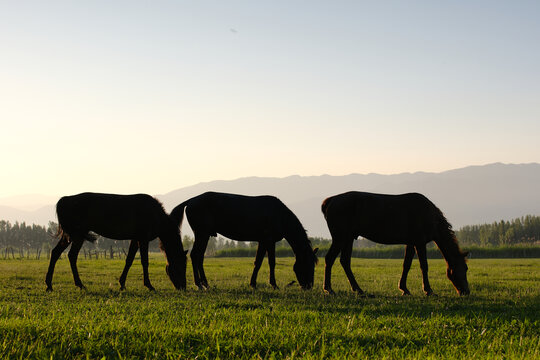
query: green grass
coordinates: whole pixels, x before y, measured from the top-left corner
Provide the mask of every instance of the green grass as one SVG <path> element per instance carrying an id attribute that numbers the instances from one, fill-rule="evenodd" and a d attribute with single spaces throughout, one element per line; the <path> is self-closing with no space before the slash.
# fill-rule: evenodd
<path id="1" fill-rule="evenodd" d="M 164 271 L 164 262 L 161 256 L 155 255 L 151 257 L 150 278 L 157 291 L 150 292 L 143 287 L 141 262 L 135 261 L 128 277 L 126 291 L 120 293 L 117 281 L 123 266 L 123 260 L 79 260 L 79 270 L 87 291 L 75 289 L 67 259 L 58 261 L 53 282 L 54 292 L 46 293 L 43 281 L 48 260 L 0 260 L 0 358 L 78 359 L 111 358 L 125 359 L 156 358 L 174 359 L 189 358 L 207 359 L 222 358 L 389 358 L 439 359 L 500 358 L 540 358 L 540 259 L 470 260 L 469 280 L 472 296 L 459 298 L 445 276 L 445 263 L 441 260 L 430 260 L 430 281 L 438 296 L 429 298 L 422 295 L 420 273 L 416 259 L 410 273 L 408 286 L 414 296 L 401 297 L 397 285 L 401 270 L 401 260 L 353 259 L 353 270 L 362 288 L 376 297 L 364 299 L 352 293 L 338 261 L 334 267 L 333 286 L 338 294 L 329 297 L 321 292 L 325 259 L 317 266 L 315 290 L 303 291 L 296 285 L 288 288 L 284 285 L 294 279 L 291 258 L 277 258 L 276 276 L 281 289 L 274 292 L 267 283 L 268 267 L 265 261 L 259 275 L 259 288 L 254 291 L 248 287 L 253 258 L 209 258 L 204 263 L 211 289 L 203 292 L 195 289 L 188 262 L 188 290 L 182 292 L 174 290 Z"/>

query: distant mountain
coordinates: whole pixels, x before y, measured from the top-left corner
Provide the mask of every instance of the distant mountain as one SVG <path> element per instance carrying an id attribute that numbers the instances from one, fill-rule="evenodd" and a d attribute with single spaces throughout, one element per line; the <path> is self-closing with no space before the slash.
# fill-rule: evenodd
<path id="1" fill-rule="evenodd" d="M 179 189 L 159 196 L 168 211 L 178 204 L 190 198 L 208 190 L 249 195 L 271 194 L 279 198 L 295 212 L 311 236 L 330 236 L 320 209 L 321 202 L 329 196 L 352 190 L 396 194 L 408 192 L 420 192 L 432 200 L 444 213 L 456 229 L 464 225 L 486 223 L 520 217 L 527 214 L 540 215 L 540 163 L 518 165 L 496 163 L 488 165 L 469 167 L 437 173 L 407 173 L 392 175 L 368 174 L 354 174 L 343 176 L 331 176 L 327 175 L 306 177 L 294 176 L 283 178 L 265 178 L 251 177 L 228 181 L 213 181 Z"/>
<path id="2" fill-rule="evenodd" d="M 330 237 L 319 206 L 325 197 L 352 190 L 396 194 L 408 192 L 420 192 L 432 200 L 444 213 L 456 229 L 464 225 L 485 223 L 516 218 L 527 214 L 540 215 L 540 164 L 536 163 L 519 165 L 495 163 L 489 165 L 469 167 L 437 173 L 407 173 L 392 175 L 368 174 L 354 174 L 343 176 L 331 176 L 327 175 L 306 177 L 294 176 L 283 178 L 272 178 L 250 177 L 227 181 L 215 181 L 197 184 L 157 196 L 164 204 L 167 212 L 183 201 L 206 191 L 216 191 L 250 195 L 270 194 L 278 197 L 297 214 L 310 236 Z M 5 207 L 0 198 L 0 219 L 15 220 L 45 224 L 50 220 L 55 220 L 54 204 L 35 211 L 22 211 Z M 190 233 L 189 228 L 184 221 L 183 232 Z"/>
<path id="3" fill-rule="evenodd" d="M 20 222 L 18 223 L 25 222 L 28 224 L 32 224 L 47 225 L 49 221 L 56 221 L 55 209 L 55 205 L 47 205 L 33 211 L 21 210 L 16 208 L 5 206 L 0 205 L 0 220 L 10 221 L 11 223 Z"/>
<path id="4" fill-rule="evenodd" d="M 39 194 L 29 194 L 27 195 L 23 195 L 0 198 L 0 220 L 4 220 L 12 222 L 25 222 L 29 224 L 35 223 L 41 225 L 47 225 L 49 221 L 56 221 L 54 211 L 54 205 L 59 197 L 41 195 Z"/>
<path id="5" fill-rule="evenodd" d="M 55 204 L 60 197 L 54 196 L 49 196 L 38 194 L 25 194 L 27 195 L 22 195 L 0 198 L 0 206 L 10 207 L 21 210 L 30 211 L 34 211 L 42 208 L 48 205 Z"/>

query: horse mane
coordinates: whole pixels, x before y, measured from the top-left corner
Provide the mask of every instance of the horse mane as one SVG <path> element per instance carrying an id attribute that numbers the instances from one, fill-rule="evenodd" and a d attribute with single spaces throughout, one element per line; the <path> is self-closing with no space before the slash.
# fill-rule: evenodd
<path id="1" fill-rule="evenodd" d="M 436 215 L 438 219 L 437 228 L 438 226 L 438 237 L 442 242 L 445 245 L 441 247 L 441 242 L 438 243 L 437 244 L 443 253 L 443 255 L 452 255 L 450 256 L 444 256 L 449 260 L 454 258 L 458 256 L 463 256 L 463 253 L 460 248 L 458 242 L 457 238 L 451 224 L 448 221 L 444 215 L 441 210 L 435 207 L 436 211 Z"/>
<path id="2" fill-rule="evenodd" d="M 176 225 L 174 219 L 169 215 L 167 213 L 162 202 L 158 199 L 155 197 L 152 198 L 155 200 L 156 204 L 158 204 L 162 211 L 165 216 L 166 220 L 163 221 L 167 224 L 164 224 L 166 229 L 169 229 L 169 224 L 171 229 L 176 229 L 179 227 L 173 225 Z M 159 236 L 158 239 L 159 248 L 166 258 L 167 258 L 165 244 L 163 241 L 161 236 Z M 182 245 L 181 241 L 180 244 Z M 179 233 L 179 228 L 178 231 Z"/>
<path id="3" fill-rule="evenodd" d="M 311 241 L 307 235 L 307 232 L 296 215 L 285 205 L 283 203 L 285 211 L 284 215 L 284 220 L 286 232 L 290 235 L 291 238 L 297 241 L 291 241 L 291 239 L 287 239 L 296 255 L 297 250 L 302 250 L 311 253 L 313 253 Z"/>
<path id="4" fill-rule="evenodd" d="M 162 211 L 166 214 L 166 211 L 163 204 L 160 200 L 155 197 L 153 197 L 153 198 L 157 204 L 159 204 L 160 207 Z"/>
<path id="5" fill-rule="evenodd" d="M 308 237 L 306 229 L 303 226 L 296 215 L 286 206 L 285 205 L 286 213 L 286 219 L 285 217 L 287 230 L 291 232 L 293 236 L 304 237 L 306 238 L 310 246 L 311 246 L 311 242 Z"/>

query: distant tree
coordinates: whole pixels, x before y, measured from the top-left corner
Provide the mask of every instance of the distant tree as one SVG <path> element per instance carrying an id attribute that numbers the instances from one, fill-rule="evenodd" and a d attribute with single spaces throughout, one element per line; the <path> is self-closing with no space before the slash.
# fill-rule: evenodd
<path id="1" fill-rule="evenodd" d="M 540 244 L 540 216 L 526 215 L 526 216 L 508 221 L 503 220 L 489 224 L 465 226 L 455 232 L 461 245 L 491 246 L 525 244 Z M 8 221 L 0 220 L 0 249 L 10 248 L 29 250 L 29 249 L 47 251 L 56 245 L 57 240 L 55 238 L 58 228 L 58 224 L 54 222 L 49 222 L 48 226 L 34 225 L 28 225 L 24 222 L 17 222 L 13 224 Z M 227 239 L 220 236 L 210 238 L 207 249 L 207 253 L 212 254 L 222 249 L 243 248 L 252 248 L 257 246 L 257 242 L 249 243 Z M 129 241 L 107 239 L 103 237 L 98 237 L 97 241 L 93 244 L 85 242 L 86 247 L 91 247 L 96 250 L 108 250 L 112 247 L 126 250 L 129 245 Z M 318 237 L 309 237 L 313 247 L 328 248 L 332 240 Z M 194 238 L 184 235 L 182 239 L 183 245 L 186 250 L 190 250 L 193 246 Z M 372 242 L 361 238 L 356 242 L 355 247 L 366 247 L 377 246 Z M 159 241 L 151 241 L 150 246 L 150 251 L 159 251 Z M 290 248 L 287 241 L 282 240 L 276 243 L 276 248 Z"/>
<path id="2" fill-rule="evenodd" d="M 193 246 L 194 240 L 191 236 L 185 235 L 182 238 L 182 243 L 185 250 L 191 250 Z"/>
<path id="3" fill-rule="evenodd" d="M 491 246 L 504 245 L 527 244 L 531 244 L 540 242 L 540 216 L 527 215 L 526 216 L 508 221 L 503 220 L 489 224 L 465 226 L 455 233 L 461 244 L 470 245 Z"/>
<path id="4" fill-rule="evenodd" d="M 217 241 L 216 237 L 213 236 L 209 237 L 209 238 L 205 254 L 209 256 L 213 256 L 216 254 L 217 248 Z"/>

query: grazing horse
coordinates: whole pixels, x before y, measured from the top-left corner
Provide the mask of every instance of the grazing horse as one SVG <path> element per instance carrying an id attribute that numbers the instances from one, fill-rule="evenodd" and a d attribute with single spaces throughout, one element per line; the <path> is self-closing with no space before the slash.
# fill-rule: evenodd
<path id="1" fill-rule="evenodd" d="M 356 281 L 350 266 L 353 241 L 359 236 L 381 244 L 405 244 L 406 248 L 401 279 L 398 286 L 403 295 L 411 295 L 405 284 L 415 250 L 418 256 L 422 273 L 424 291 L 428 296 L 433 294 L 428 278 L 428 267 L 426 253 L 426 244 L 434 239 L 447 263 L 447 276 L 460 295 L 469 295 L 469 289 L 466 274 L 468 268 L 465 259 L 468 253 L 461 253 L 451 226 L 442 213 L 431 201 L 421 194 L 413 193 L 398 195 L 390 195 L 361 192 L 349 192 L 326 198 L 321 207 L 332 237 L 332 244 L 325 258 L 325 268 L 324 291 L 333 293 L 331 286 L 331 269 L 337 256 L 341 252 L 340 260 L 353 291 L 363 293 Z"/>
<path id="2" fill-rule="evenodd" d="M 257 241 L 258 245 L 255 262 L 250 284 L 254 289 L 256 285 L 256 278 L 264 257 L 267 252 L 270 269 L 270 284 L 277 289 L 274 272 L 275 264 L 275 243 L 285 238 L 289 242 L 296 257 L 296 261 L 293 268 L 300 285 L 305 289 L 309 289 L 313 286 L 314 276 L 314 270 L 317 260 L 316 253 L 318 249 L 313 250 L 305 230 L 296 216 L 278 198 L 271 196 L 249 196 L 212 192 L 206 192 L 182 203 L 173 209 L 170 216 L 179 227 L 182 223 L 185 209 L 187 219 L 195 235 L 195 239 L 191 255 L 195 284 L 201 289 L 209 287 L 203 268 L 204 255 L 210 235 L 215 236 L 219 233 L 231 239 L 242 241 Z"/>
<path id="3" fill-rule="evenodd" d="M 118 240 L 131 240 L 125 266 L 119 281 L 122 291 L 125 287 L 125 283 L 128 271 L 139 247 L 144 277 L 144 285 L 151 290 L 155 290 L 150 282 L 148 274 L 148 246 L 150 241 L 158 237 L 167 262 L 166 271 L 174 286 L 178 289 L 184 289 L 186 285 L 186 264 L 187 256 L 183 249 L 179 231 L 164 210 L 162 204 L 156 199 L 147 194 L 125 195 L 104 194 L 96 193 L 83 193 L 76 195 L 63 197 L 57 202 L 56 210 L 59 224 L 57 235 L 59 242 L 52 251 L 50 262 L 46 278 L 47 291 L 52 291 L 52 279 L 55 265 L 62 252 L 71 244 L 68 256 L 75 283 L 80 289 L 84 288 L 79 276 L 76 264 L 79 252 L 85 240 L 95 242 L 95 235 L 89 232 L 96 233 L 105 237 Z"/>

